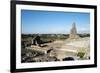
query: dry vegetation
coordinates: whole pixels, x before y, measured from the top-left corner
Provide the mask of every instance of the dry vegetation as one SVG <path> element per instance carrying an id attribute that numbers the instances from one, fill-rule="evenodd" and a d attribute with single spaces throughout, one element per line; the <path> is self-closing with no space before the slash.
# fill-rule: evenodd
<path id="1" fill-rule="evenodd" d="M 44 34 L 40 35 L 41 39 L 44 42 L 40 45 L 42 46 L 40 47 L 36 45 L 32 45 L 32 43 L 31 43 L 33 38 L 37 35 L 35 34 L 33 35 L 29 34 L 31 35 L 27 34 L 29 35 L 22 35 L 22 39 L 21 58 L 23 63 L 26 62 L 43 62 L 48 61 L 46 62 L 51 61 L 61 61 L 76 60 L 86 60 L 90 59 L 90 44 L 89 40 L 90 42 L 89 36 L 91 35 L 87 34 L 78 34 L 82 37 L 78 39 L 74 39 L 72 40 L 68 39 L 68 35 L 64 34 Z"/>

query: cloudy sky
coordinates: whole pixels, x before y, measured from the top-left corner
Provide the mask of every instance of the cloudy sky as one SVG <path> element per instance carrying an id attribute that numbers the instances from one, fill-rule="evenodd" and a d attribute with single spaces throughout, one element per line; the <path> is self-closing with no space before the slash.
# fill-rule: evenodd
<path id="1" fill-rule="evenodd" d="M 21 10 L 21 22 L 22 28 L 21 26 L 22 30 L 22 33 L 27 34 L 32 34 L 36 33 L 41 34 L 69 34 L 70 32 L 71 27 L 72 29 L 72 25 L 75 21 L 77 29 L 78 33 L 89 33 L 90 29 L 90 13 L 84 13 L 80 12 L 82 13 L 76 12 L 61 12 L 51 11 L 47 11 L 31 10 Z"/>

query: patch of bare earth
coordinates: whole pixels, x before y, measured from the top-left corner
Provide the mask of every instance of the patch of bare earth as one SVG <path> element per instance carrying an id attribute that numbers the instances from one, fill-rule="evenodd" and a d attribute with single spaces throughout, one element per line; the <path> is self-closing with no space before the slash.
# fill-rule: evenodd
<path id="1" fill-rule="evenodd" d="M 56 57 L 61 60 L 66 57 L 75 57 L 73 58 L 77 60 L 78 59 L 77 54 L 79 51 L 85 52 L 85 57 L 84 55 L 85 59 L 88 59 L 86 58 L 90 56 L 90 41 L 89 37 L 85 37 L 87 38 L 81 38 L 74 40 L 76 39 L 72 40 L 71 39 L 61 40 L 57 40 L 51 43 L 47 43 L 42 45 L 44 47 L 40 47 L 32 45 L 30 49 L 29 47 L 29 49 L 37 50 L 45 53 L 46 54 L 47 54 L 47 50 L 52 49 L 54 50 L 55 54 Z"/>

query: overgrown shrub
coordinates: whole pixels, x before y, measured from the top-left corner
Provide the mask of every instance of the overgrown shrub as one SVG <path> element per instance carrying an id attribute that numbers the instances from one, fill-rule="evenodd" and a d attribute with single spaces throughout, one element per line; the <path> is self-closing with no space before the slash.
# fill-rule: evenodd
<path id="1" fill-rule="evenodd" d="M 85 53 L 83 52 L 78 52 L 77 56 L 78 56 L 82 59 L 84 57 Z"/>

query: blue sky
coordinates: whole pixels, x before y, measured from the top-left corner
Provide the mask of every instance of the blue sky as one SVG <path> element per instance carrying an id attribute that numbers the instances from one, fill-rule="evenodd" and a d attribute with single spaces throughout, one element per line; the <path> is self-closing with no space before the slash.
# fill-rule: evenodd
<path id="1" fill-rule="evenodd" d="M 54 33 L 59 34 L 69 34 L 70 32 L 71 27 L 72 29 L 72 25 L 75 21 L 78 33 L 89 33 L 90 29 L 90 13 L 84 13 L 80 12 L 82 13 L 76 12 L 61 12 L 51 11 L 47 11 L 31 10 L 21 10 L 21 22 L 22 28 L 21 26 L 22 30 L 22 33 L 27 34 L 32 34 L 36 33 L 41 34 L 56 34 Z"/>

